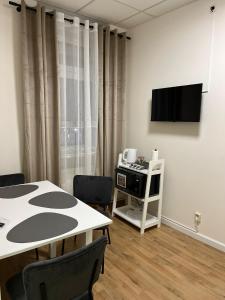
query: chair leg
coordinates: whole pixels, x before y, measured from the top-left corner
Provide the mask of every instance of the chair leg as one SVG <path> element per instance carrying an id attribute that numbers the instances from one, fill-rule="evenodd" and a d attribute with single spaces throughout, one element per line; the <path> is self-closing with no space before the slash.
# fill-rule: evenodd
<path id="1" fill-rule="evenodd" d="M 109 231 L 109 227 L 107 227 L 106 231 L 107 229 L 108 242 L 110 245 L 111 243 L 110 235 Z"/>
<path id="2" fill-rule="evenodd" d="M 105 229 L 101 230 L 103 231 L 103 235 L 105 235 Z"/>
<path id="3" fill-rule="evenodd" d="M 37 247 L 35 250 L 36 256 L 36 260 L 39 260 L 39 253 Z"/>
<path id="4" fill-rule="evenodd" d="M 95 299 L 93 297 L 92 289 L 89 293 L 89 299 L 91 300 Z"/>
<path id="5" fill-rule="evenodd" d="M 65 240 L 64 238 L 62 242 L 61 255 L 64 255 L 65 241 Z"/>
<path id="6" fill-rule="evenodd" d="M 104 258 L 103 256 L 102 267 L 101 273 L 104 274 Z"/>

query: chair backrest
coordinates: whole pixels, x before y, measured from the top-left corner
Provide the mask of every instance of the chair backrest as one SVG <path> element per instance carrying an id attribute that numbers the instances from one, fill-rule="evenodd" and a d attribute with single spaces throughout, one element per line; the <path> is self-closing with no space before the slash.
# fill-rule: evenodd
<path id="1" fill-rule="evenodd" d="M 111 177 L 101 176 L 92 176 L 80 175 L 76 175 L 74 178 L 73 182 L 74 196 L 80 200 L 86 203 L 93 204 L 97 204 L 102 206 L 106 206 L 110 204 L 112 195 L 112 184 L 113 182 Z"/>
<path id="2" fill-rule="evenodd" d="M 25 179 L 24 174 L 20 173 L 15 173 L 17 174 L 0 175 L 0 187 L 2 187 L 14 185 L 23 184 L 25 183 Z"/>
<path id="3" fill-rule="evenodd" d="M 80 249 L 59 257 L 45 261 L 35 262 L 25 267 L 23 273 L 23 282 L 27 300 L 85 300 L 89 300 L 93 299 L 92 292 L 92 285 L 98 280 L 104 255 L 105 248 L 107 243 L 107 238 L 103 236 L 92 243 L 91 244 Z"/>

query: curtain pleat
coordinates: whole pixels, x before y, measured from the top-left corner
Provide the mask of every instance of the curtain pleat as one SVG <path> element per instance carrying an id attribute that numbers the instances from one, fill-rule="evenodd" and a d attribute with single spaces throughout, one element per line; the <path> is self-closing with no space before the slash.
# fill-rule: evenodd
<path id="1" fill-rule="evenodd" d="M 112 137 L 112 145 L 113 149 L 112 154 L 112 165 L 115 166 L 116 164 L 118 153 L 118 137 L 117 139 L 118 131 L 118 126 L 117 122 L 118 118 L 118 37 L 117 30 L 114 30 L 113 40 L 114 46 L 113 64 L 114 68 L 113 73 L 113 91 L 112 110 Z"/>
<path id="2" fill-rule="evenodd" d="M 24 171 L 26 178 L 27 181 L 32 181 L 33 176 L 32 165 L 31 144 L 32 144 L 31 139 L 31 106 L 29 103 L 29 94 L 30 96 L 29 81 L 30 77 L 29 73 L 29 66 L 28 51 L 29 53 L 28 44 L 28 28 L 27 23 L 26 6 L 24 1 L 23 0 L 21 4 L 22 24 L 22 51 L 23 73 L 23 87 L 24 109 L 24 134 L 25 132 L 24 141 Z"/>
<path id="3" fill-rule="evenodd" d="M 99 175 L 112 176 L 117 163 L 118 155 L 124 149 L 125 125 L 124 107 L 126 96 L 126 34 L 124 33 L 122 38 L 119 37 L 117 32 L 115 29 L 114 34 L 110 34 L 110 27 L 102 28 L 104 27 L 99 27 L 99 107 L 98 150 L 96 174 Z"/>
<path id="4" fill-rule="evenodd" d="M 103 174 L 106 175 L 111 175 L 110 172 L 110 167 L 112 163 L 111 159 L 111 148 L 112 150 L 111 136 L 112 128 L 110 122 L 110 117 L 112 113 L 110 105 L 110 98 L 111 94 L 110 83 L 110 60 L 111 56 L 110 39 L 110 27 L 107 27 L 105 32 L 104 51 L 104 71 L 103 84 L 103 88 L 104 94 L 103 92 L 104 114 L 104 147 L 104 167 Z"/>
<path id="5" fill-rule="evenodd" d="M 40 145 L 40 153 L 39 153 L 42 166 L 41 166 L 40 170 L 40 174 L 41 178 L 46 179 L 47 177 L 47 172 L 46 149 L 46 130 L 47 126 L 45 126 L 46 114 L 46 104 L 48 100 L 46 91 L 47 87 L 47 80 L 45 80 L 46 76 L 45 72 L 47 72 L 46 67 L 45 36 L 44 38 L 45 32 L 45 12 L 38 5 L 36 14 L 37 18 L 37 53 L 38 63 L 37 82 L 39 94 L 37 97 L 39 101 L 39 108 L 38 106 L 39 111 L 38 113 L 40 117 L 40 139 L 39 137 Z"/>
<path id="6" fill-rule="evenodd" d="M 126 118 L 125 113 L 126 115 L 125 108 L 127 97 L 126 90 L 127 92 L 127 36 L 125 32 L 124 32 L 121 39 L 120 46 L 120 51 L 121 55 L 120 57 L 119 64 L 121 68 L 120 70 L 121 76 L 120 86 L 121 96 L 120 94 L 121 102 L 121 124 L 122 122 L 121 129 L 121 139 L 120 152 L 125 149 L 126 141 L 125 139 L 126 135 L 126 121 L 125 123 Z"/>
<path id="7" fill-rule="evenodd" d="M 90 67 L 89 60 L 90 56 L 89 49 L 90 48 L 89 41 L 89 21 L 87 20 L 85 21 L 84 36 L 84 88 L 84 142 L 84 151 L 86 154 L 86 158 L 84 162 L 87 174 L 91 174 L 91 147 L 92 143 L 91 138 L 91 110 L 90 83 Z"/>
<path id="8" fill-rule="evenodd" d="M 56 64 L 54 30 L 54 19 L 45 15 L 45 8 L 38 5 L 37 12 L 27 10 L 24 0 L 22 2 L 22 40 L 23 54 L 22 58 L 23 66 L 23 72 L 24 112 L 25 137 L 24 144 L 24 173 L 28 182 L 43 180 L 49 180 L 59 185 L 59 142 L 58 119 L 58 106 L 57 87 Z"/>
<path id="9" fill-rule="evenodd" d="M 104 27 L 100 26 L 98 32 L 99 32 L 98 37 L 98 58 L 99 56 L 98 65 L 98 74 L 99 78 L 98 95 L 98 135 L 97 154 L 96 173 L 97 175 L 101 175 L 103 174 L 104 166 L 104 113 L 103 94 L 104 90 L 103 86 L 103 82 L 104 72 L 103 74 L 104 49 L 103 42 L 104 44 L 103 28 Z"/>

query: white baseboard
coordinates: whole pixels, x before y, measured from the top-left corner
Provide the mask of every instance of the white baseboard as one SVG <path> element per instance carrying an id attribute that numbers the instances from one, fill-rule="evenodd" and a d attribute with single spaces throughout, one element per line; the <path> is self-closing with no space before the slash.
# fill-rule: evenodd
<path id="1" fill-rule="evenodd" d="M 202 242 L 219 250 L 225 252 L 225 244 L 209 237 L 202 234 L 198 232 L 192 228 L 186 226 L 176 221 L 164 216 L 162 216 L 162 223 L 179 231 L 193 238 Z"/>

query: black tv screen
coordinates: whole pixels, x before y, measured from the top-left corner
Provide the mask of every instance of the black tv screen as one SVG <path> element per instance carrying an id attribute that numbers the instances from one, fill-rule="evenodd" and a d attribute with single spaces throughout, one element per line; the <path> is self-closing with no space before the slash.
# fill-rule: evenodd
<path id="1" fill-rule="evenodd" d="M 151 121 L 156 121 L 189 122 L 199 122 L 200 120 L 201 109 L 202 89 L 203 84 L 201 83 L 199 84 L 188 85 L 182 86 L 172 87 L 152 90 L 152 102 L 151 117 Z"/>

